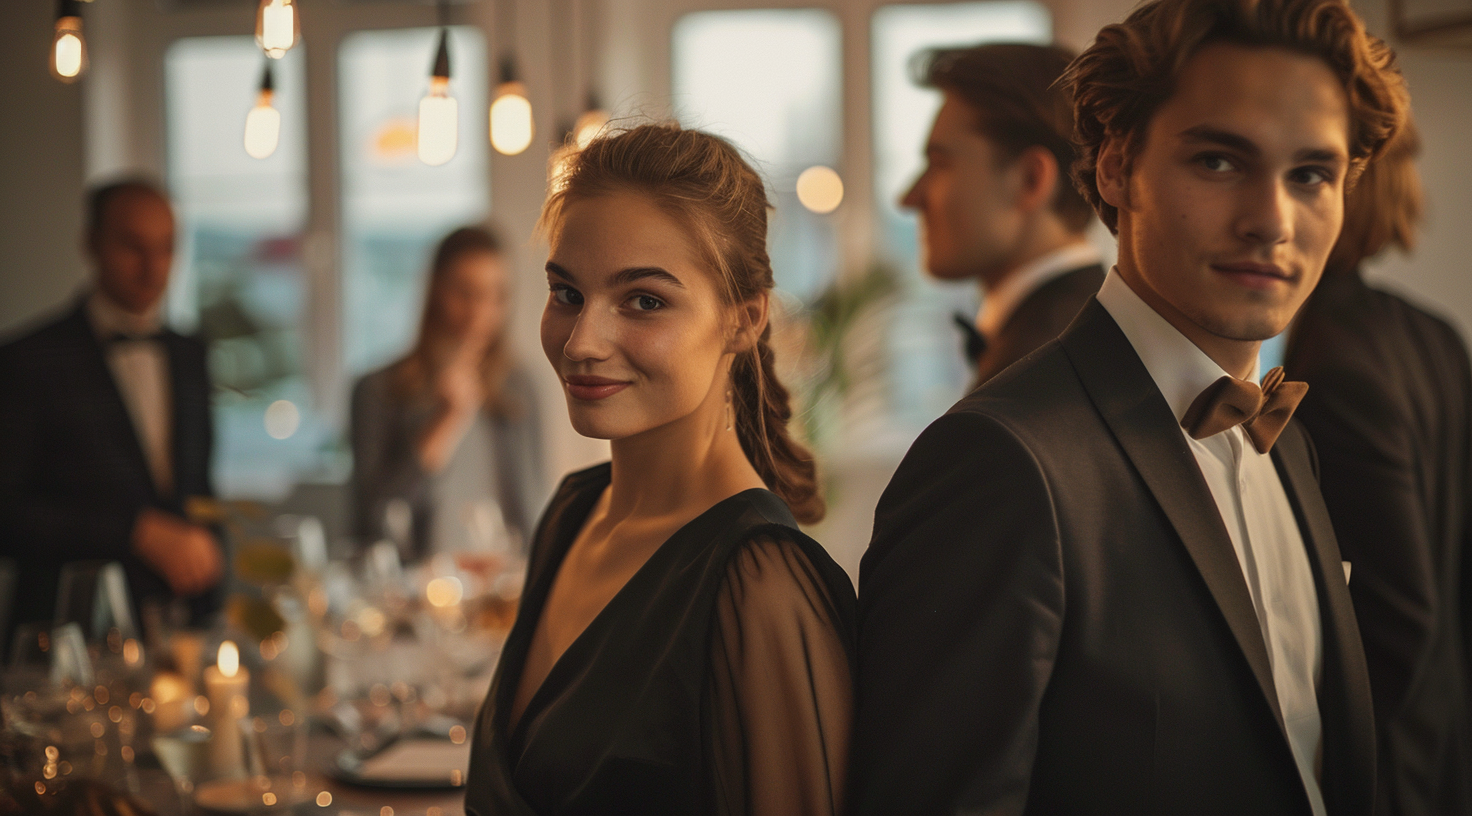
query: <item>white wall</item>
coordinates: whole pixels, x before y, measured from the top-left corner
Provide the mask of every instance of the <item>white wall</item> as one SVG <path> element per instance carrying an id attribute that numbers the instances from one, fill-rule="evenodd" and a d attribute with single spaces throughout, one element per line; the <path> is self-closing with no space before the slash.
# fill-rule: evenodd
<path id="1" fill-rule="evenodd" d="M 5 3 L 0 16 L 0 106 L 4 123 L 0 130 L 0 331 L 6 334 L 32 321 L 41 312 L 64 303 L 76 290 L 86 274 L 79 249 L 82 218 L 80 201 L 83 182 L 83 126 L 81 85 L 65 85 L 50 77 L 47 60 L 53 32 L 54 4 L 38 0 Z"/>

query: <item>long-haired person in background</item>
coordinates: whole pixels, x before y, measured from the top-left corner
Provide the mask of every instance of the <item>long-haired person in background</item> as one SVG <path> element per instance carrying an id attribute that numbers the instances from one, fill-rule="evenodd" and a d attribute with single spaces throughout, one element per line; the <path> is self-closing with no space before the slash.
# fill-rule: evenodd
<path id="1" fill-rule="evenodd" d="M 1295 322 L 1285 359 L 1285 372 L 1311 386 L 1296 414 L 1311 433 L 1319 451 L 1321 488 L 1345 559 L 1351 564 L 1349 588 L 1364 646 L 1375 710 L 1378 744 L 1377 813 L 1466 813 L 1472 810 L 1472 739 L 1468 707 L 1469 544 L 1472 538 L 1472 366 L 1460 337 L 1448 323 L 1364 281 L 1360 265 L 1389 246 L 1412 250 L 1423 205 L 1415 162 L 1419 144 L 1414 129 L 1407 128 L 1368 169 L 1346 199 L 1344 227 L 1326 265 L 1325 274 Z"/>
<path id="2" fill-rule="evenodd" d="M 824 514 L 811 455 L 788 436 L 789 396 L 773 372 L 767 305 L 774 278 L 766 250 L 767 201 L 761 179 L 727 142 L 706 134 L 665 125 L 645 125 L 595 141 L 573 159 L 565 182 L 546 203 L 541 224 L 550 242 L 548 302 L 542 320 L 543 348 L 563 384 L 572 425 L 582 435 L 611 440 L 612 462 L 566 476 L 537 528 L 522 604 L 477 726 L 466 800 L 467 813 L 833 813 L 839 809 L 851 719 L 854 598 L 851 582 L 820 546 L 796 528 Z"/>
<path id="3" fill-rule="evenodd" d="M 527 532 L 544 498 L 539 414 L 531 381 L 514 360 L 506 330 L 509 305 L 509 274 L 499 241 L 487 229 L 466 226 L 443 238 L 434 255 L 418 340 L 405 357 L 362 378 L 354 387 L 352 402 L 354 532 L 365 544 L 399 531 L 387 529 L 388 508 L 397 500 L 410 510 L 406 556 L 417 558 L 438 552 L 475 551 L 497 546 L 503 520 L 509 530 Z"/>

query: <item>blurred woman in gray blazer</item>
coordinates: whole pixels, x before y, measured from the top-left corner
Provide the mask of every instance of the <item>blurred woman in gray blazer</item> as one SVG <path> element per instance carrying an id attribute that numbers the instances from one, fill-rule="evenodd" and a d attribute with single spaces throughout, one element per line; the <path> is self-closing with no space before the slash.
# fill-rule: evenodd
<path id="1" fill-rule="evenodd" d="M 529 376 L 514 360 L 506 330 L 510 303 L 509 271 L 497 237 L 481 227 L 464 227 L 445 236 L 435 251 L 418 339 L 405 357 L 358 380 L 352 392 L 351 437 L 354 459 L 352 483 L 354 532 L 363 546 L 382 538 L 397 538 L 406 558 L 418 559 L 442 552 L 492 551 L 508 544 L 517 552 L 545 498 L 538 405 Z M 404 531 L 402 522 L 389 522 L 396 515 L 409 523 Z"/>

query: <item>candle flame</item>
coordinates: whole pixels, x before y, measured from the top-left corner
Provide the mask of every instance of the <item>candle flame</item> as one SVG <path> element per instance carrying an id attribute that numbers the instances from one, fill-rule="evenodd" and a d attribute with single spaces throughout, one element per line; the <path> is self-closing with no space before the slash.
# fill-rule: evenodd
<path id="1" fill-rule="evenodd" d="M 219 649 L 217 657 L 217 665 L 222 675 L 228 678 L 233 678 L 239 671 L 239 650 L 235 643 L 227 640 L 222 643 Z"/>

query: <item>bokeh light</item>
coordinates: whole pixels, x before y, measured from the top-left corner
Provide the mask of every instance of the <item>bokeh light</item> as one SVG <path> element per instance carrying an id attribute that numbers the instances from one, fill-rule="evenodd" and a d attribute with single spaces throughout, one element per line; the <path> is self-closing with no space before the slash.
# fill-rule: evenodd
<path id="1" fill-rule="evenodd" d="M 827 166 L 817 165 L 804 170 L 798 177 L 796 184 L 796 192 L 801 204 L 810 211 L 820 214 L 832 213 L 841 204 L 844 194 L 843 182 L 837 172 Z"/>

